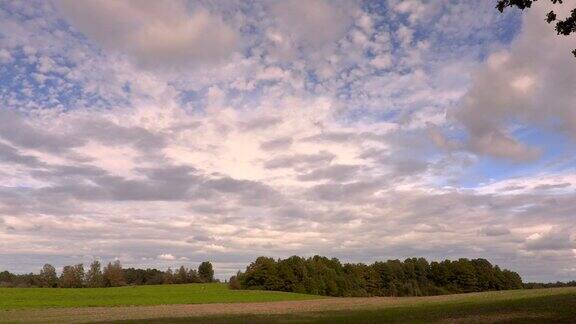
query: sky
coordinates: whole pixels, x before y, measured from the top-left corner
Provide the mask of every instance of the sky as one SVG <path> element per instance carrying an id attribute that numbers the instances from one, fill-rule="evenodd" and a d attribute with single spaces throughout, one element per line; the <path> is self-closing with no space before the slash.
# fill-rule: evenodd
<path id="1" fill-rule="evenodd" d="M 45 262 L 58 266 L 120 259 L 125 266 L 161 268 L 198 265 L 203 260 L 213 261 L 217 277 L 227 278 L 261 255 L 276 257 L 324 255 L 350 263 L 423 256 L 430 260 L 482 258 L 520 273 L 525 281 L 576 280 L 576 61 L 570 52 L 576 45 L 576 37 L 559 37 L 544 20 L 552 4 L 541 0 L 523 14 L 513 8 L 500 15 L 493 1 L 416 0 L 360 1 L 296 0 L 274 1 L 1 1 L 0 6 L 0 269 L 16 272 L 37 272 Z M 555 8 L 561 18 L 576 4 L 573 0 Z"/>

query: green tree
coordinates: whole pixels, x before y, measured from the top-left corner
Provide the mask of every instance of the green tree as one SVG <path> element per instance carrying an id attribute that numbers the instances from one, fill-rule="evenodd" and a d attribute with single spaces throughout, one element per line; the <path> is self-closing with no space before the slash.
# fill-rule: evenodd
<path id="1" fill-rule="evenodd" d="M 104 277 L 101 268 L 101 264 L 99 261 L 95 260 L 91 263 L 90 268 L 86 274 L 86 286 L 89 287 L 93 288 L 98 287 L 102 287 L 106 284 L 105 283 Z"/>
<path id="2" fill-rule="evenodd" d="M 59 282 L 60 287 L 67 288 L 78 288 L 83 287 L 84 279 L 84 271 L 83 264 L 79 264 L 72 266 L 64 266 Z"/>
<path id="3" fill-rule="evenodd" d="M 229 289 L 236 290 L 237 290 L 242 288 L 241 284 L 238 278 L 238 275 L 233 275 L 235 276 L 230 277 L 228 285 Z"/>
<path id="4" fill-rule="evenodd" d="M 193 269 L 189 269 L 187 277 L 188 277 L 187 280 L 189 283 L 200 283 L 201 281 L 199 276 L 197 270 Z"/>
<path id="5" fill-rule="evenodd" d="M 58 285 L 58 279 L 55 268 L 51 265 L 49 264 L 45 264 L 40 272 L 39 277 L 40 282 L 42 287 L 46 287 L 50 288 L 55 287 Z"/>
<path id="6" fill-rule="evenodd" d="M 188 270 L 183 266 L 181 266 L 175 275 L 175 282 L 179 284 L 189 283 L 188 282 Z"/>
<path id="7" fill-rule="evenodd" d="M 108 263 L 108 265 L 104 268 L 103 273 L 104 281 L 104 285 L 108 287 L 113 287 L 122 286 L 126 284 L 126 282 L 123 269 L 119 260 Z"/>
<path id="8" fill-rule="evenodd" d="M 175 277 L 172 269 L 170 267 L 165 271 L 163 279 L 163 284 L 171 284 L 175 283 Z"/>
<path id="9" fill-rule="evenodd" d="M 207 261 L 205 261 L 200 264 L 198 268 L 198 274 L 201 281 L 207 283 L 214 282 L 214 272 L 213 267 L 211 263 Z"/>
<path id="10" fill-rule="evenodd" d="M 522 281 L 517 273 L 507 270 L 502 271 L 496 266 L 492 266 L 487 260 L 481 259 L 470 260 L 462 259 L 455 261 L 429 262 L 423 258 L 411 258 L 404 261 L 396 260 L 389 260 L 385 262 L 376 262 L 371 265 L 360 263 L 342 265 L 339 260 L 318 256 L 306 259 L 294 256 L 284 260 L 265 257 L 259 257 L 247 267 L 244 272 L 238 272 L 230 281 L 230 286 L 234 288 L 275 290 L 334 296 L 424 296 L 451 293 L 506 289 L 516 289 L 522 287 Z"/>

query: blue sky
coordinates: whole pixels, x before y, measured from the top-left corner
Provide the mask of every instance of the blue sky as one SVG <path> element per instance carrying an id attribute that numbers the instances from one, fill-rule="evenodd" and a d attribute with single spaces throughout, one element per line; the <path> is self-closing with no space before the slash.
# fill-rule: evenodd
<path id="1" fill-rule="evenodd" d="M 37 271 L 46 260 L 59 267 L 71 263 L 119 259 L 127 265 L 166 268 L 212 260 L 220 278 L 234 273 L 255 257 L 321 254 L 355 261 L 422 256 L 432 259 L 482 257 L 521 273 L 526 280 L 567 280 L 576 277 L 576 227 L 574 138 L 576 134 L 576 64 L 570 55 L 575 39 L 557 37 L 542 17 L 551 9 L 542 2 L 522 15 L 511 9 L 500 15 L 492 1 L 270 1 L 64 1 L 0 2 L 0 256 L 0 268 L 16 271 Z M 572 4 L 568 3 L 556 10 L 563 15 Z"/>

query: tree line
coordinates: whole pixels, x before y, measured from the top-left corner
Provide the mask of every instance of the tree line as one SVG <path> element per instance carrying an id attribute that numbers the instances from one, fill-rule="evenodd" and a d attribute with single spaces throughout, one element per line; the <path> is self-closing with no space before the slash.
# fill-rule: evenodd
<path id="1" fill-rule="evenodd" d="M 183 266 L 174 271 L 170 268 L 165 271 L 154 269 L 144 269 L 128 268 L 124 269 L 119 261 L 110 262 L 103 269 L 100 261 L 93 261 L 86 271 L 83 264 L 69 265 L 63 267 L 60 275 L 57 274 L 55 267 L 49 264 L 45 264 L 39 273 L 15 274 L 6 271 L 0 272 L 0 287 L 43 287 L 78 288 L 87 287 L 91 288 L 104 287 L 115 287 L 127 285 L 177 284 L 192 283 L 207 283 L 216 281 L 212 264 L 207 261 L 201 263 L 197 269 L 189 269 Z"/>
<path id="2" fill-rule="evenodd" d="M 532 282 L 524 283 L 523 286 L 524 289 L 531 289 L 550 288 L 571 287 L 576 287 L 576 280 L 572 280 L 574 281 L 564 282 L 558 282 L 560 281 L 554 282 L 544 283 Z"/>
<path id="3" fill-rule="evenodd" d="M 342 264 L 338 259 L 319 256 L 307 258 L 293 256 L 286 259 L 275 259 L 267 257 L 259 257 L 243 271 L 230 278 L 229 285 L 231 289 L 260 289 L 333 296 L 422 296 L 495 290 L 518 289 L 522 288 L 522 279 L 516 272 L 501 269 L 484 259 L 461 259 L 453 261 L 429 262 L 423 258 L 410 258 L 403 261 L 395 260 L 376 262 L 369 265 L 361 263 L 352 263 Z"/>

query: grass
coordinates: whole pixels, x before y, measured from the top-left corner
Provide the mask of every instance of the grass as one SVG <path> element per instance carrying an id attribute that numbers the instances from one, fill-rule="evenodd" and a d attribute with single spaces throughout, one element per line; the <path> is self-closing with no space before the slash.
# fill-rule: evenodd
<path id="1" fill-rule="evenodd" d="M 35 308 L 91 307 L 100 306 L 125 306 L 148 305 L 185 304 L 216 303 L 263 302 L 272 301 L 317 299 L 322 297 L 310 295 L 279 292 L 248 290 L 229 290 L 226 284 L 212 283 L 210 284 L 156 285 L 146 286 L 134 286 L 110 288 L 0 288 L 0 310 Z"/>
<path id="2" fill-rule="evenodd" d="M 552 289 L 524 290 L 500 292 L 492 292 L 469 295 L 452 295 L 450 299 L 436 301 L 424 298 L 420 299 L 412 298 L 396 306 L 390 306 L 372 309 L 331 311 L 285 314 L 224 315 L 187 318 L 170 318 L 114 322 L 115 323 L 137 323 L 141 324 L 162 323 L 262 323 L 423 323 L 446 322 L 471 323 L 576 323 L 576 288 L 554 288 Z"/>
<path id="3" fill-rule="evenodd" d="M 111 320 L 115 323 L 294 323 L 427 323 L 441 322 L 494 323 L 576 323 L 576 288 L 561 288 L 503 291 L 429 297 L 323 299 L 311 302 L 307 300 L 322 297 L 278 292 L 228 290 L 224 284 L 192 284 L 186 285 L 147 286 L 95 289 L 0 289 L 0 322 L 85 322 L 97 320 Z M 286 303 L 231 305 L 198 305 L 194 307 L 179 305 L 137 308 L 133 307 L 111 307 L 107 306 L 139 305 L 197 304 L 202 303 L 240 303 L 295 300 L 299 308 L 285 309 Z M 63 308 L 61 307 L 104 306 L 104 308 Z M 323 306 L 314 308 L 312 304 Z"/>

